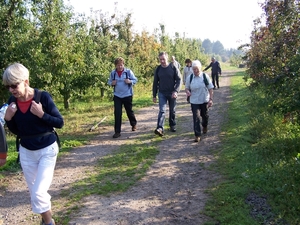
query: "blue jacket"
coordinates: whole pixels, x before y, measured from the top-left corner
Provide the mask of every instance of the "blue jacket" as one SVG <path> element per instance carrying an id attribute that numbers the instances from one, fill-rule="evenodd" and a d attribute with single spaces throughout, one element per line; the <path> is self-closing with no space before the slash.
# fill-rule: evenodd
<path id="1" fill-rule="evenodd" d="M 110 74 L 109 81 L 108 79 L 108 83 L 111 87 L 113 79 L 118 81 L 114 87 L 114 95 L 120 98 L 123 98 L 134 95 L 133 94 L 133 85 L 136 84 L 138 79 L 136 78 L 134 74 L 130 69 L 124 68 L 124 69 L 120 77 L 118 75 L 116 70 L 113 70 Z M 132 84 L 127 84 L 125 83 L 125 79 L 127 79 L 131 80 Z"/>

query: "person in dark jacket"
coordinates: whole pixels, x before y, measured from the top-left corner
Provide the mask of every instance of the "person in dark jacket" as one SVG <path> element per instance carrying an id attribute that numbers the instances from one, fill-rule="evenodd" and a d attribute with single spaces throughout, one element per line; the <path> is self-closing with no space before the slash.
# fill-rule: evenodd
<path id="1" fill-rule="evenodd" d="M 37 102 L 38 89 L 30 87 L 29 82 L 29 72 L 26 67 L 19 63 L 15 63 L 6 68 L 3 74 L 3 82 L 6 87 L 12 94 L 8 101 L 9 105 L 7 109 L 4 117 L 8 128 L 12 133 L 20 137 L 20 143 L 19 147 L 20 161 L 24 176 L 28 186 L 31 200 L 32 211 L 41 215 L 43 225 L 56 225 L 52 217 L 50 196 L 48 190 L 52 182 L 57 157 L 59 150 L 57 137 L 54 132 L 54 128 L 60 128 L 64 125 L 64 121 L 59 111 L 55 105 L 49 93 L 42 90 L 40 97 L 40 102 Z"/>
<path id="2" fill-rule="evenodd" d="M 153 96 L 153 102 L 156 103 L 157 101 L 156 97 L 158 92 L 159 104 L 159 111 L 158 115 L 157 126 L 154 133 L 160 136 L 164 136 L 164 127 L 166 106 L 168 102 L 169 108 L 169 124 L 171 132 L 176 132 L 176 124 L 175 113 L 177 94 L 179 92 L 181 83 L 181 75 L 178 68 L 171 63 L 168 62 L 168 54 L 165 52 L 160 52 L 159 55 L 159 60 L 161 65 L 158 66 L 155 71 L 153 83 L 153 90 L 152 88 Z"/>
<path id="3" fill-rule="evenodd" d="M 220 88 L 219 83 L 219 74 L 221 77 L 222 72 L 221 70 L 220 63 L 213 57 L 211 58 L 211 62 L 203 71 L 203 72 L 210 68 L 211 68 L 212 82 L 214 86 L 214 89 L 219 88 Z"/>

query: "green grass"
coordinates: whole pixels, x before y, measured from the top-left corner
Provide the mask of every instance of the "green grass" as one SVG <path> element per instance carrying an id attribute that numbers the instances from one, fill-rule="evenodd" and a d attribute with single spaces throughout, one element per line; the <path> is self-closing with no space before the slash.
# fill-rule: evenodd
<path id="1" fill-rule="evenodd" d="M 232 77 L 232 83 L 231 87 L 232 97 L 228 112 L 228 119 L 222 126 L 221 140 L 223 145 L 214 152 L 218 161 L 211 168 L 222 175 L 222 179 L 208 191 L 211 197 L 206 206 L 205 214 L 213 219 L 205 225 L 219 224 L 226 225 L 248 225 L 263 224 L 263 218 L 253 219 L 250 215 L 251 207 L 244 202 L 248 194 L 253 192 L 267 197 L 275 216 L 273 220 L 283 218 L 291 225 L 299 225 L 300 205 L 300 149 L 300 129 L 298 124 L 282 123 L 282 115 L 272 114 L 269 108 L 269 100 L 258 90 L 249 90 L 243 80 L 243 70 L 226 67 L 227 69 L 238 72 Z M 100 159 L 97 167 L 92 171 L 86 171 L 90 175 L 79 182 L 73 183 L 69 189 L 62 191 L 60 198 L 64 199 L 64 205 L 56 205 L 61 203 L 53 202 L 54 208 L 62 209 L 55 213 L 55 219 L 61 224 L 68 224 L 70 215 L 81 208 L 80 200 L 85 196 L 94 194 L 107 195 L 112 193 L 124 191 L 144 176 L 146 171 L 153 162 L 158 151 L 156 147 L 161 138 L 157 138 L 149 134 L 133 142 L 129 139 L 126 144 L 117 149 L 109 155 Z M 86 144 L 99 133 L 98 129 L 91 132 L 87 131 L 104 117 L 108 117 L 100 126 L 113 126 L 113 102 L 108 99 L 101 99 L 96 92 L 79 100 L 73 100 L 70 110 L 64 110 L 61 101 L 56 101 L 59 108 L 65 120 L 65 126 L 58 130 L 61 139 L 62 147 L 59 154 L 67 154 L 72 148 Z M 4 167 L 0 168 L 0 177 L 7 176 L 12 172 L 17 172 L 21 169 L 15 162 L 17 155 L 15 151 L 15 138 L 8 134 L 8 143 L 9 147 L 8 162 Z M 134 104 L 134 110 L 147 106 L 152 105 L 151 86 L 137 85 L 135 89 Z M 5 183 L 0 184 L 5 187 Z"/>
<path id="2" fill-rule="evenodd" d="M 69 111 L 64 109 L 62 101 L 59 100 L 55 101 L 64 119 L 64 127 L 61 129 L 57 129 L 61 142 L 60 155 L 69 152 L 72 148 L 84 145 L 90 140 L 100 133 L 98 128 L 91 132 L 88 130 L 99 122 L 104 118 L 106 118 L 100 126 L 109 126 L 113 127 L 114 122 L 113 113 L 114 108 L 112 98 L 100 98 L 100 93 L 91 91 L 88 95 L 79 99 L 72 100 Z M 20 166 L 16 163 L 17 155 L 15 144 L 15 136 L 8 133 L 7 135 L 8 147 L 9 147 L 6 166 L 0 167 L 0 179 L 8 173 L 5 172 L 16 172 L 20 171 Z M 151 90 L 152 86 L 150 85 L 137 84 L 134 88 L 133 109 L 136 110 L 153 104 L 151 94 Z M 126 115 L 123 109 L 123 119 L 126 120 Z"/>
<path id="3" fill-rule="evenodd" d="M 222 181 L 208 192 L 213 196 L 206 206 L 205 213 L 214 219 L 206 225 L 216 223 L 232 225 L 237 224 L 249 225 L 262 224 L 265 218 L 262 217 L 254 219 L 249 216 L 251 208 L 245 202 L 246 197 L 252 192 L 262 196 L 266 196 L 269 204 L 272 208 L 274 215 L 273 224 L 280 224 L 275 222 L 283 218 L 286 221 L 291 225 L 295 225 L 300 224 L 300 190 L 299 186 L 300 182 L 300 161 L 299 155 L 300 138 L 299 125 L 290 123 L 286 124 L 282 124 L 282 115 L 274 115 L 268 112 L 268 101 L 259 90 L 249 90 L 243 80 L 243 73 L 239 72 L 232 79 L 231 91 L 233 100 L 230 104 L 228 115 L 228 122 L 223 127 L 222 147 L 215 152 L 218 159 L 216 164 L 212 168 L 223 175 Z"/>

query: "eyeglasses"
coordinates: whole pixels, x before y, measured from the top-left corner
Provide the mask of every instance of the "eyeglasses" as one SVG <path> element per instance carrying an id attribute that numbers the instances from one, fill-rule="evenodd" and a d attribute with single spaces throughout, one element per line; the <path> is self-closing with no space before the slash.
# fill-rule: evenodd
<path id="1" fill-rule="evenodd" d="M 4 86 L 9 90 L 10 88 L 15 89 L 18 87 L 19 83 L 15 84 L 9 85 Z"/>

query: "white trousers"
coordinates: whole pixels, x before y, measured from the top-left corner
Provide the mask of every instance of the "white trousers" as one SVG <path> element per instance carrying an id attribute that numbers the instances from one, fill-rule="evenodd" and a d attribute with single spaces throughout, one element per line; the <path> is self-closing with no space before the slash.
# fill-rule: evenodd
<path id="1" fill-rule="evenodd" d="M 29 189 L 31 200 L 32 212 L 40 214 L 52 209 L 51 208 L 51 197 L 48 193 L 51 184 L 53 179 L 54 170 L 56 163 L 57 156 L 59 149 L 57 142 L 55 142 L 49 146 L 39 150 L 32 151 L 27 149 L 20 145 L 19 151 L 20 155 L 20 161 L 25 178 Z"/>

